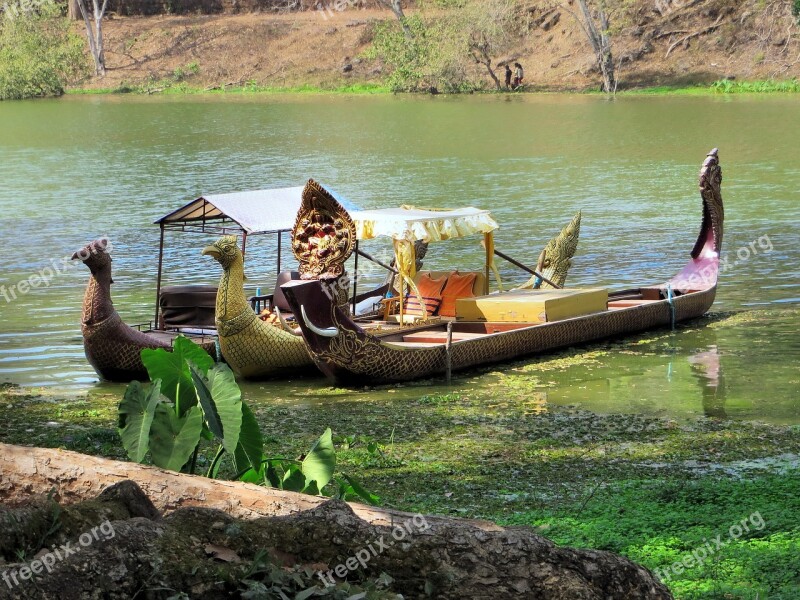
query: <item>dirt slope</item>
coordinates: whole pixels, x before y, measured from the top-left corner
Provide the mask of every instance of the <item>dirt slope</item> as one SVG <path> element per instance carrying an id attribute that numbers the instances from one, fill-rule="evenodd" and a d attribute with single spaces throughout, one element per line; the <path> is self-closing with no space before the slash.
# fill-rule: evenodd
<path id="1" fill-rule="evenodd" d="M 371 43 L 376 22 L 394 18 L 389 11 L 353 9 L 340 12 L 307 11 L 298 13 L 197 16 L 112 17 L 105 23 L 108 76 L 87 82 L 86 87 L 109 87 L 178 78 L 197 86 L 256 84 L 262 86 L 297 86 L 307 84 L 328 88 L 357 83 L 380 82 L 384 65 L 358 57 Z M 620 20 L 614 33 L 614 50 L 622 88 L 666 84 L 688 84 L 709 82 L 726 77 L 749 80 L 800 77 L 800 30 L 786 0 L 656 0 L 638 0 L 633 10 Z M 564 7 L 547 11 L 541 3 L 533 2 L 523 15 L 528 29 L 511 51 L 496 60 L 517 59 L 526 67 L 526 81 L 532 88 L 581 89 L 599 86 L 599 78 L 587 41 L 571 12 L 570 0 Z M 476 65 L 476 72 L 489 83 L 489 78 Z"/>

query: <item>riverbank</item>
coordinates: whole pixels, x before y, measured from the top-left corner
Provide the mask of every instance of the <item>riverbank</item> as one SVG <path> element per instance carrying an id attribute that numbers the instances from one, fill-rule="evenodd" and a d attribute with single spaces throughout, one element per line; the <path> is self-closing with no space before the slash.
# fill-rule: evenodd
<path id="1" fill-rule="evenodd" d="M 133 86 L 125 84 L 115 88 L 77 88 L 67 91 L 68 95 L 89 95 L 132 94 L 149 95 L 166 94 L 193 95 L 210 94 L 214 95 L 229 94 L 336 94 L 358 95 L 393 94 L 392 90 L 381 84 L 361 84 L 345 85 L 334 88 L 324 88 L 308 85 L 293 87 L 249 86 L 221 86 L 199 87 L 169 80 L 152 83 L 147 83 Z M 684 95 L 701 96 L 739 94 L 791 94 L 800 93 L 800 82 L 796 78 L 782 81 L 769 80 L 732 82 L 728 80 L 721 80 L 708 85 L 678 86 L 658 86 L 618 91 L 619 96 Z M 555 88 L 536 88 L 529 86 L 524 89 L 511 92 L 489 90 L 476 93 L 506 95 L 532 93 L 545 94 L 574 93 L 591 95 L 604 93 L 598 90 L 567 90 Z"/>
<path id="2" fill-rule="evenodd" d="M 186 90 L 246 89 L 265 90 L 373 90 L 381 87 L 391 67 L 367 55 L 379 26 L 394 19 L 390 11 L 350 9 L 328 14 L 316 10 L 275 15 L 267 13 L 178 16 L 114 17 L 105 22 L 107 76 L 85 82 L 81 89 L 162 91 L 184 84 Z M 742 2 L 699 2 L 660 12 L 645 2 L 617 25 L 613 41 L 621 90 L 660 88 L 692 89 L 723 81 L 789 81 L 800 76 L 798 26 L 784 27 L 782 21 L 793 22 L 789 10 L 749 0 Z M 599 89 L 600 80 L 591 50 L 577 21 L 566 9 L 540 23 L 536 7 L 529 8 L 527 29 L 494 63 L 509 59 L 523 63 L 529 91 L 583 91 Z M 466 65 L 467 77 L 494 88 L 482 64 Z"/>
<path id="3" fill-rule="evenodd" d="M 661 574 L 677 598 L 794 598 L 800 591 L 800 577 L 795 558 L 800 550 L 800 528 L 795 517 L 800 511 L 800 427 L 702 417 L 674 418 L 633 414 L 600 414 L 572 406 L 555 406 L 546 399 L 557 373 L 597 368 L 598 346 L 502 367 L 492 385 L 476 385 L 475 373 L 458 375 L 449 390 L 431 387 L 432 381 L 382 388 L 379 393 L 332 388 L 304 390 L 303 380 L 296 381 L 296 393 L 309 399 L 302 404 L 269 394 L 269 383 L 260 385 L 261 393 L 247 396 L 266 438 L 268 454 L 298 457 L 328 425 L 334 430 L 339 468 L 356 477 L 388 507 L 409 511 L 488 519 L 506 525 L 526 525 L 561 544 L 619 552 Z M 0 442 L 55 447 L 126 460 L 115 428 L 120 393 L 101 389 L 86 396 L 65 398 L 51 392 L 7 386 L 0 392 Z M 721 335 L 759 317 L 754 312 L 712 316 L 707 324 Z M 615 351 L 647 356 L 664 338 L 650 335 L 613 344 Z M 199 462 L 206 465 L 213 457 L 204 455 Z"/>

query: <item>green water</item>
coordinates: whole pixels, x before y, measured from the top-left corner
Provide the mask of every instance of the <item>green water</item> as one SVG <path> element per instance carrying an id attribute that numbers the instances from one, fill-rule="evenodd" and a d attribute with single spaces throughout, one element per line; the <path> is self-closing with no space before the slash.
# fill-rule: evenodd
<path id="1" fill-rule="evenodd" d="M 0 286 L 0 380 L 67 394 L 121 388 L 98 383 L 83 355 L 79 327 L 81 298 L 87 275 L 84 265 L 65 266 L 60 260 L 95 237 L 108 234 L 114 246 L 114 302 L 128 323 L 152 319 L 158 236 L 153 220 L 201 194 L 299 185 L 312 176 L 364 208 L 406 203 L 429 207 L 472 205 L 491 209 L 502 226 L 496 237 L 498 249 L 533 264 L 543 244 L 579 209 L 583 211 L 581 240 L 568 285 L 602 285 L 614 288 L 665 281 L 683 266 L 699 228 L 701 207 L 696 185 L 698 168 L 709 149 L 719 147 L 724 176 L 726 266 L 712 313 L 754 310 L 753 317 L 643 336 L 635 348 L 617 344 L 596 346 L 576 364 L 540 373 L 538 358 L 458 377 L 453 386 L 501 397 L 525 394 L 541 406 L 576 404 L 595 410 L 800 422 L 798 338 L 800 291 L 800 163 L 796 160 L 800 126 L 800 99 L 790 96 L 606 98 L 562 95 L 525 95 L 453 98 L 441 97 L 241 96 L 229 97 L 81 97 L 0 104 Z M 166 283 L 215 283 L 218 266 L 198 255 L 208 236 L 173 234 L 167 238 Z M 245 385 L 250 402 L 333 403 L 337 397 L 321 379 Z M 477 268 L 482 262 L 477 239 L 432 246 L 426 262 L 429 267 Z M 274 239 L 261 239 L 249 245 L 249 285 L 271 289 L 276 256 Z M 441 382 L 427 382 L 394 390 L 370 390 L 356 393 L 390 398 L 448 391 Z M 54 263 L 59 273 L 46 285 L 20 295 L 14 285 Z M 510 265 L 499 265 L 508 281 L 525 280 Z M 377 242 L 366 249 L 384 257 L 389 249 Z M 383 278 L 378 270 L 366 274 L 364 286 Z"/>

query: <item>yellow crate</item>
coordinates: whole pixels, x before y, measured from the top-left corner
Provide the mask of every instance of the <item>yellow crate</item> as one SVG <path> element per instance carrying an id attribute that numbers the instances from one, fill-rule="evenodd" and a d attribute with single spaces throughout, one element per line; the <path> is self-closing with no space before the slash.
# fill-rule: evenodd
<path id="1" fill-rule="evenodd" d="M 556 321 L 607 310 L 608 294 L 607 290 L 602 288 L 588 288 L 584 289 L 540 290 L 521 290 L 478 297 L 458 299 L 456 303 L 456 320 L 507 322 L 522 322 L 539 323 Z"/>

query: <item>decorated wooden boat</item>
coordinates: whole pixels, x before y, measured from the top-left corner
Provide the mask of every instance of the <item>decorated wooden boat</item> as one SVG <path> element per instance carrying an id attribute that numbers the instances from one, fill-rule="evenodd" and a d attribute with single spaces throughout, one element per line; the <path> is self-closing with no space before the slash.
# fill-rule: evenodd
<path id="1" fill-rule="evenodd" d="M 160 228 L 160 238 L 155 299 L 155 316 L 151 322 L 132 326 L 127 325 L 113 307 L 110 294 L 111 268 L 110 246 L 104 241 L 97 241 L 76 252 L 73 258 L 83 260 L 93 273 L 85 293 L 82 323 L 85 350 L 88 360 L 102 379 L 118 381 L 145 379 L 147 375 L 140 358 L 142 348 L 170 348 L 177 335 L 188 335 L 216 357 L 215 311 L 217 287 L 210 285 L 163 285 L 166 232 L 170 231 L 199 234 L 240 235 L 243 254 L 248 238 L 277 234 L 276 254 L 274 260 L 278 279 L 282 268 L 281 249 L 295 223 L 302 200 L 303 186 L 289 188 L 270 189 L 201 196 L 160 218 L 156 222 Z"/>
<path id="2" fill-rule="evenodd" d="M 175 337 L 181 333 L 177 330 L 145 331 L 126 325 L 114 306 L 111 298 L 112 270 L 112 261 L 106 239 L 98 239 L 74 253 L 72 259 L 82 261 L 90 270 L 91 274 L 84 297 L 81 325 L 86 357 L 100 377 L 105 380 L 126 382 L 135 379 L 147 379 L 147 373 L 141 359 L 141 350 L 147 348 L 171 348 Z M 194 335 L 192 339 L 211 354 L 215 352 L 214 336 Z"/>
<path id="3" fill-rule="evenodd" d="M 262 320 L 253 309 L 244 292 L 244 261 L 236 236 L 225 236 L 203 250 L 203 255 L 209 255 L 220 263 L 223 269 L 218 289 L 216 307 L 216 324 L 222 355 L 236 374 L 246 378 L 264 378 L 296 372 L 304 368 L 313 369 L 313 364 L 301 336 L 286 325 L 285 317 L 269 321 Z M 349 299 L 349 284 L 345 283 L 344 263 L 354 250 L 355 240 L 355 227 L 347 212 L 329 192 L 313 180 L 309 180 L 302 193 L 302 201 L 292 232 L 292 250 L 299 263 L 299 275 L 304 281 L 324 277 L 337 289 L 337 304 L 346 305 Z"/>
<path id="4" fill-rule="evenodd" d="M 601 290 L 527 290 L 460 301 L 455 320 L 435 323 L 412 331 L 402 330 L 379 338 L 355 322 L 331 300 L 330 286 L 324 281 L 297 281 L 284 284 L 283 290 L 294 311 L 300 315 L 300 328 L 315 364 L 332 380 L 341 384 L 359 385 L 403 381 L 515 358 L 620 335 L 643 331 L 698 317 L 709 309 L 715 299 L 724 216 L 721 192 L 721 170 L 715 148 L 708 155 L 700 171 L 700 189 L 703 206 L 702 227 L 688 262 L 682 271 L 666 283 L 611 293 Z M 459 318 L 461 308 L 470 318 Z M 485 318 L 474 318 L 483 309 Z"/>

